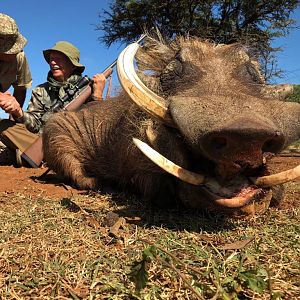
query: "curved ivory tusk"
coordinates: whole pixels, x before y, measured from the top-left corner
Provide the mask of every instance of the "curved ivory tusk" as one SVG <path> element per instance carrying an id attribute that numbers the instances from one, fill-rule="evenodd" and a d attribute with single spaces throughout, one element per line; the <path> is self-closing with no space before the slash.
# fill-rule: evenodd
<path id="1" fill-rule="evenodd" d="M 255 195 L 259 194 L 261 192 L 260 188 L 253 189 L 246 193 L 243 193 L 243 195 L 239 195 L 229 198 L 221 198 L 218 196 L 208 188 L 207 187 L 206 191 L 210 196 L 213 200 L 214 203 L 224 207 L 231 208 L 240 208 L 245 206 L 249 204 Z"/>
<path id="2" fill-rule="evenodd" d="M 232 198 L 228 198 L 218 199 L 214 200 L 214 202 L 222 206 L 230 208 L 239 208 L 244 206 L 248 204 L 252 199 L 255 195 L 259 193 L 259 189 L 252 191 L 247 195 L 245 196 L 237 196 Z"/>
<path id="3" fill-rule="evenodd" d="M 133 138 L 133 141 L 136 146 L 152 161 L 161 168 L 167 172 L 171 174 L 185 182 L 195 185 L 200 185 L 204 183 L 205 177 L 204 176 L 187 170 L 177 165 L 163 156 L 155 150 L 145 143 L 139 140 L 140 139 Z"/>
<path id="4" fill-rule="evenodd" d="M 173 127 L 174 125 L 171 117 L 166 106 L 163 105 L 163 98 L 162 98 L 146 87 L 137 75 L 135 71 L 134 64 L 134 57 L 139 47 L 139 43 L 133 43 L 126 47 L 120 54 L 117 61 L 117 73 L 121 84 L 124 89 L 132 100 L 141 108 L 151 115 L 163 122 Z"/>
<path id="5" fill-rule="evenodd" d="M 266 187 L 270 187 L 276 185 L 282 184 L 296 179 L 300 177 L 300 165 L 298 165 L 298 166 L 292 169 L 272 175 L 259 177 L 253 180 L 256 185 Z"/>

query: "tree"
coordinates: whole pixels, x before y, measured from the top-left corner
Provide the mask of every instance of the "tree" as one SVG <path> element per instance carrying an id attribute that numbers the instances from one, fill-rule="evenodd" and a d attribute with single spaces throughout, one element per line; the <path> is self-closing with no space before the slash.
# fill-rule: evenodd
<path id="1" fill-rule="evenodd" d="M 128 43 L 134 40 L 146 30 L 155 27 L 166 37 L 171 39 L 178 35 L 189 35 L 211 40 L 217 43 L 230 43 L 241 42 L 253 50 L 253 54 L 260 60 L 264 75 L 267 80 L 274 76 L 280 77 L 281 71 L 277 69 L 276 54 L 281 48 L 272 48 L 271 43 L 274 38 L 287 35 L 291 29 L 295 27 L 296 22 L 290 17 L 292 12 L 299 6 L 299 0 L 251 0 L 171 0 L 114 0 L 110 6 L 110 10 L 104 10 L 99 15 L 101 23 L 97 25 L 97 29 L 105 33 L 98 39 L 108 46 L 115 42 Z"/>

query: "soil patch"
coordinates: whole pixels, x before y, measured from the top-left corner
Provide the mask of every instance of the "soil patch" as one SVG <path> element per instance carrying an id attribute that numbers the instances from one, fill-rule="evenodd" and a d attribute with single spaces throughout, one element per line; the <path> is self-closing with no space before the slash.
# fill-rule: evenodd
<path id="1" fill-rule="evenodd" d="M 57 199 L 66 197 L 85 192 L 76 189 L 66 184 L 55 174 L 50 172 L 45 176 L 42 175 L 47 171 L 47 168 L 32 169 L 23 167 L 17 168 L 11 165 L 9 166 L 0 166 L 0 196 L 4 195 L 13 197 L 16 194 L 22 194 L 33 198 L 50 197 Z M 282 156 L 273 158 L 270 168 L 272 173 L 286 170 L 294 167 L 300 164 L 300 157 L 296 156 Z M 300 179 L 298 180 L 287 184 L 287 191 L 285 204 L 289 206 L 295 205 L 299 206 L 300 194 Z"/>
<path id="2" fill-rule="evenodd" d="M 59 198 L 69 197 L 73 194 L 77 194 L 82 192 L 71 187 L 65 184 L 54 174 L 49 173 L 45 176 L 42 175 L 47 171 L 47 168 L 32 169 L 23 167 L 19 168 L 12 166 L 0 166 L 0 195 L 8 195 L 21 194 L 34 198 L 39 198 L 44 196 L 54 198 L 56 199 Z M 45 177 L 46 179 L 42 178 Z"/>

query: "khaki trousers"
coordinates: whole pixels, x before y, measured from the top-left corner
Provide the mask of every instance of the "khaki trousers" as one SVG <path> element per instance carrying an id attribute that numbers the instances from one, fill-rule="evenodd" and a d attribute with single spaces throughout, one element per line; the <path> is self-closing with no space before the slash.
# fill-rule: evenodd
<path id="1" fill-rule="evenodd" d="M 11 120 L 10 120 L 5 119 L 0 121 L 0 140 L 10 149 L 14 151 L 18 149 L 22 152 L 24 152 L 39 136 L 39 134 L 36 134 L 31 132 L 27 130 L 24 124 L 17 123 Z"/>

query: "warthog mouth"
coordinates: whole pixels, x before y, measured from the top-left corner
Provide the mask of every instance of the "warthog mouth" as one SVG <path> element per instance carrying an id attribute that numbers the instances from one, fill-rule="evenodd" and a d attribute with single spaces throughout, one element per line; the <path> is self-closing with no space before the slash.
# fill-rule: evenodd
<path id="1" fill-rule="evenodd" d="M 233 179 L 222 184 L 222 185 L 217 182 L 215 178 L 207 177 L 202 187 L 206 192 L 209 197 L 211 202 L 216 206 L 221 207 L 232 209 L 238 209 L 249 205 L 255 202 L 269 201 L 270 195 L 270 189 L 268 188 L 259 187 L 253 184 L 249 178 L 242 175 L 238 175 Z"/>
<path id="2" fill-rule="evenodd" d="M 270 187 L 288 182 L 289 181 L 297 179 L 300 175 L 300 165 L 292 169 L 279 173 L 267 176 L 259 176 L 251 177 L 240 174 L 233 179 L 228 181 L 224 184 L 220 185 L 215 178 L 192 172 L 185 169 L 177 165 L 163 156 L 145 143 L 137 139 L 133 138 L 134 144 L 151 160 L 162 169 L 185 182 L 197 186 L 199 186 L 206 191 L 211 201 L 217 206 L 232 209 L 237 209 L 245 207 L 252 203 L 256 203 L 264 201 L 268 201 L 270 202 L 272 194 L 270 190 Z M 265 173 L 266 169 L 265 169 L 261 171 Z"/>

